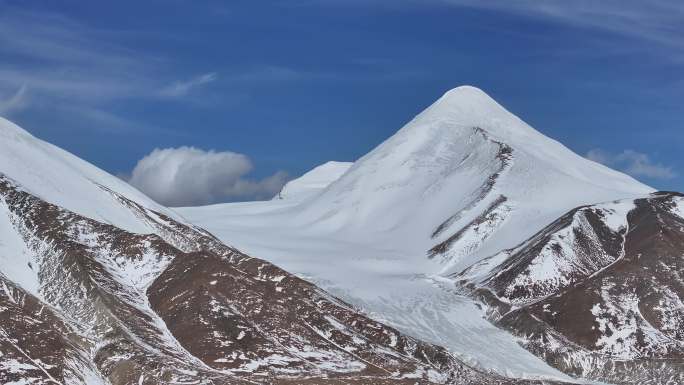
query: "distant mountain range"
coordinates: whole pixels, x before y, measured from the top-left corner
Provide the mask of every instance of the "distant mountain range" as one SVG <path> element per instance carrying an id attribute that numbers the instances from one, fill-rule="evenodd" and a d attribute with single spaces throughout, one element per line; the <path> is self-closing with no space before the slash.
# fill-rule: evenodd
<path id="1" fill-rule="evenodd" d="M 563 383 L 684 384 L 684 196 L 673 192 L 657 192 L 630 177 L 586 159 L 530 127 L 478 89 L 465 86 L 450 91 L 378 147 L 354 163 L 329 162 L 288 183 L 272 201 L 167 209 L 121 180 L 3 120 L 0 131 L 0 383 L 21 384 L 537 384 Z"/>

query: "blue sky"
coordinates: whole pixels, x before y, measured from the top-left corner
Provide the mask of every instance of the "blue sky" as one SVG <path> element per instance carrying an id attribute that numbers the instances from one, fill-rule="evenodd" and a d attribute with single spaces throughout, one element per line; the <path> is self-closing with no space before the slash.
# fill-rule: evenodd
<path id="1" fill-rule="evenodd" d="M 659 189 L 684 190 L 684 172 L 680 172 L 684 139 L 684 3 L 677 1 L 568 1 L 382 0 L 206 1 L 30 2 L 0 1 L 0 113 L 37 135 L 115 174 L 129 176 L 139 160 L 147 156 L 149 168 L 158 164 L 150 156 L 155 148 L 180 151 L 153 154 L 196 164 L 194 170 L 240 161 L 221 178 L 233 178 L 224 186 L 206 186 L 201 198 L 155 197 L 170 204 L 195 204 L 266 197 L 289 176 L 295 176 L 326 160 L 353 160 L 365 154 L 447 90 L 462 84 L 476 85 L 539 130 L 578 152 L 623 170 Z"/>

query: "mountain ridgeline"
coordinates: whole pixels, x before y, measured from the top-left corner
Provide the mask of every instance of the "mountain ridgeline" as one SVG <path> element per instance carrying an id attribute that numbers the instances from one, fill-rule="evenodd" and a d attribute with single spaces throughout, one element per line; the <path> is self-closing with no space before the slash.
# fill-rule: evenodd
<path id="1" fill-rule="evenodd" d="M 329 162 L 292 181 L 273 200 L 186 208 L 162 207 L 125 182 L 3 120 L 0 131 L 0 382 L 23 384 L 427 384 L 547 384 L 600 382 L 618 384 L 684 384 L 684 195 L 657 191 L 623 174 L 579 156 L 526 124 L 477 88 L 465 86 L 450 91 L 356 163 Z"/>

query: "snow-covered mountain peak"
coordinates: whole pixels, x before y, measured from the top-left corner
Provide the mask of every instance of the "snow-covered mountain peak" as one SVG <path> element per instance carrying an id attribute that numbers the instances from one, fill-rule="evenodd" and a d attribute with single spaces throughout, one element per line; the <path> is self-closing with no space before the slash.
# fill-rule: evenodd
<path id="1" fill-rule="evenodd" d="M 532 145 L 542 148 L 563 146 L 557 142 L 547 137 L 533 128 L 501 105 L 481 89 L 471 86 L 461 86 L 448 91 L 422 112 L 408 126 L 412 130 L 425 129 L 424 126 L 441 125 L 449 125 L 452 132 L 458 134 L 464 130 L 468 132 L 475 127 L 487 133 L 491 138 L 505 142 L 510 145 L 516 144 L 521 146 Z"/>
<path id="2" fill-rule="evenodd" d="M 431 107 L 426 110 L 427 113 L 438 115 L 442 114 L 446 116 L 450 116 L 459 115 L 463 117 L 478 117 L 482 118 L 485 115 L 498 115 L 506 112 L 505 109 L 486 93 L 481 89 L 471 86 L 460 86 L 445 92 L 443 96 L 436 100 Z"/>
<path id="3" fill-rule="evenodd" d="M 508 269 L 514 292 L 536 278 L 545 295 L 568 286 L 579 269 L 590 276 L 622 255 L 625 224 L 634 198 L 648 194 L 652 189 L 623 174 L 583 158 L 556 141 L 535 130 L 476 88 L 460 87 L 448 92 L 396 133 L 359 160 L 331 184 L 306 199 L 240 203 L 181 209 L 185 216 L 238 248 L 267 258 L 322 285 L 357 306 L 367 310 L 419 337 L 436 341 L 490 369 L 529 375 L 554 376 L 518 350 L 521 339 L 493 338 L 476 306 L 454 291 L 452 275 L 479 261 L 476 277 L 489 277 L 490 271 L 508 257 L 529 262 L 514 264 L 522 270 Z M 507 250 L 516 251 L 551 223 L 549 237 L 542 237 L 546 242 L 534 242 L 524 258 Z M 588 298 L 586 313 L 609 313 L 609 306 L 594 310 L 595 298 Z M 648 225 L 644 238 L 634 238 L 639 246 L 662 228 Z M 565 352 L 567 347 L 562 336 L 543 340 Z M 590 368 L 601 367 L 583 356 L 578 361 Z M 573 361 L 566 354 L 553 363 Z M 601 314 L 600 322 L 609 322 L 610 314 Z M 605 330 L 625 330 L 622 323 Z M 605 253 L 596 251 L 603 244 L 610 246 Z M 673 303 L 677 296 L 670 296 L 661 303 Z M 574 323 L 576 313 L 564 318 Z M 498 314 L 507 314 L 511 308 L 502 308 Z M 661 319 L 682 319 L 679 314 Z M 630 200 L 595 205 L 624 198 Z M 536 333 L 541 327 L 531 321 Z M 590 324 L 580 330 L 594 330 Z M 543 316 L 554 314 L 541 309 Z M 520 331 L 527 338 L 529 329 Z M 562 216 L 572 210 L 576 215 Z M 296 181 L 305 181 L 309 174 Z"/>
<path id="4" fill-rule="evenodd" d="M 321 191 L 333 182 L 338 179 L 354 164 L 350 162 L 329 161 L 314 168 L 298 178 L 292 180 L 288 182 L 274 199 L 286 199 L 291 200 L 296 199 L 298 200 L 313 196 Z"/>
<path id="5" fill-rule="evenodd" d="M 304 202 L 296 217 L 300 224 L 327 232 L 348 233 L 347 238 L 376 240 L 385 237 L 393 242 L 406 242 L 406 249 L 433 248 L 431 254 L 450 254 L 443 259 L 457 263 L 449 268 L 459 268 L 466 258 L 471 262 L 504 247 L 510 247 L 570 209 L 580 205 L 637 196 L 654 190 L 630 177 L 579 156 L 558 142 L 545 136 L 508 111 L 481 90 L 467 85 L 449 91 L 392 136 L 356 162 L 348 171 L 319 194 Z M 479 233 L 467 235 L 470 230 Z"/>

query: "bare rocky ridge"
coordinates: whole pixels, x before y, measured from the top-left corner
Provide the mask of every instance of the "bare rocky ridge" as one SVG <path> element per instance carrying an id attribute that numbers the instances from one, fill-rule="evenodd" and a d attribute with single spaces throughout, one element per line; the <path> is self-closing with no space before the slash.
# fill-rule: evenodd
<path id="1" fill-rule="evenodd" d="M 430 237 L 434 239 L 439 237 L 456 222 L 461 219 L 465 212 L 472 210 L 488 197 L 502 173 L 510 166 L 513 149 L 505 143 L 491 139 L 483 129 L 475 127 L 472 134 L 479 137 L 486 141 L 491 143 L 498 147 L 493 161 L 498 163 L 471 198 L 472 200 L 466 204 L 464 209 L 453 215 L 437 227 Z M 430 259 L 441 254 L 444 263 L 453 256 L 448 256 L 449 252 L 454 253 L 454 244 L 463 238 L 470 231 L 480 232 L 479 228 L 496 227 L 496 223 L 502 222 L 510 209 L 504 205 L 508 199 L 505 195 L 498 195 L 486 207 L 482 213 L 429 250 L 428 255 Z M 489 230 L 484 230 L 477 239 L 481 243 L 489 234 Z M 462 163 L 468 159 L 464 158 Z"/>
<path id="2" fill-rule="evenodd" d="M 0 277 L 3 292 L 0 296 L 0 353 L 0 383 L 43 384 L 71 381 L 83 383 L 89 371 L 93 370 L 89 358 L 89 352 L 84 348 L 87 344 L 77 332 L 60 318 L 53 309 L 15 285 L 4 277 Z"/>
<path id="3" fill-rule="evenodd" d="M 684 382 L 684 278 L 684 197 L 677 193 L 655 193 L 645 198 L 583 207 L 573 210 L 519 246 L 483 261 L 456 276 L 469 291 L 486 305 L 491 318 L 496 324 L 522 337 L 526 347 L 557 368 L 577 376 L 623 384 L 680 384 Z"/>
<path id="4" fill-rule="evenodd" d="M 225 245 L 203 230 L 179 223 L 162 214 L 147 209 L 111 191 L 112 198 L 158 231 L 154 234 L 135 234 L 79 215 L 46 202 L 26 192 L 8 178 L 0 176 L 0 200 L 7 210 L 10 220 L 32 254 L 30 268 L 39 277 L 40 289 L 33 295 L 14 283 L 11 277 L 2 275 L 0 295 L 0 382 L 20 381 L 27 384 L 159 384 L 182 383 L 223 384 L 259 383 L 374 384 L 454 383 L 459 384 L 525 384 L 533 382 L 511 380 L 472 369 L 438 346 L 423 343 L 362 315 L 359 311 L 314 286 L 266 262 L 246 255 Z"/>

